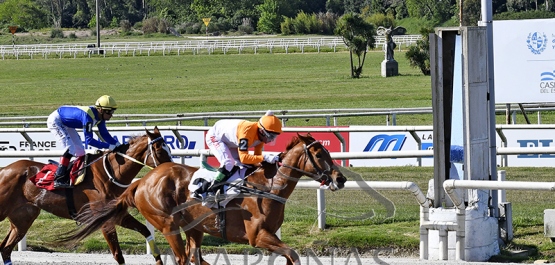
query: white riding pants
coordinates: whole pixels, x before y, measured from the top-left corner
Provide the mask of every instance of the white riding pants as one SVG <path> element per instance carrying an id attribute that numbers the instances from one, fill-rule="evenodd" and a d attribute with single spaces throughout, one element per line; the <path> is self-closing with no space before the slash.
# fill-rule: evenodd
<path id="1" fill-rule="evenodd" d="M 52 112 L 47 119 L 47 127 L 55 137 L 61 148 L 65 150 L 69 150 L 69 153 L 76 157 L 83 156 L 85 155 L 85 150 L 81 139 L 76 129 L 68 127 L 63 124 L 59 115 L 57 111 Z"/>
<path id="2" fill-rule="evenodd" d="M 224 168 L 229 171 L 237 164 L 241 164 L 240 162 L 238 163 L 236 162 L 240 161 L 237 149 L 236 148 L 232 150 L 217 136 L 210 130 L 207 133 L 205 140 L 207 145 L 209 149 L 218 161 L 220 163 L 220 167 L 226 167 Z"/>

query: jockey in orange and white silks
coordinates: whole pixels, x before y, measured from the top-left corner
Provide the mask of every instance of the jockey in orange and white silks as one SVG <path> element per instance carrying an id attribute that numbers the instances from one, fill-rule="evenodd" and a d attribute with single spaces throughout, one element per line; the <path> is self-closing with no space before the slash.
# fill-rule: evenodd
<path id="1" fill-rule="evenodd" d="M 55 174 L 56 178 L 54 184 L 54 188 L 70 188 L 72 187 L 65 175 L 69 162 L 73 156 L 79 157 L 85 155 L 85 147 L 76 129 L 82 129 L 84 134 L 85 144 L 101 149 L 108 149 L 112 150 L 121 144 L 111 136 L 106 127 L 105 122 L 110 119 L 117 108 L 117 104 L 113 98 L 105 94 L 97 100 L 94 106 L 62 106 L 50 114 L 47 120 L 47 125 L 50 131 L 53 133 L 61 148 L 66 150 L 60 159 L 60 164 Z M 94 139 L 93 126 L 97 126 L 102 141 Z"/>
<path id="2" fill-rule="evenodd" d="M 206 143 L 212 153 L 220 163 L 219 173 L 216 177 L 209 190 L 219 183 L 229 178 L 234 167 L 238 166 L 261 163 L 263 161 L 270 163 L 275 163 L 279 160 L 278 156 L 270 154 L 262 155 L 264 144 L 274 141 L 282 131 L 282 125 L 280 119 L 275 116 L 272 111 L 269 111 L 256 122 L 252 122 L 244 120 L 237 120 L 229 119 L 217 121 L 207 133 L 206 138 Z M 253 154 L 249 153 L 249 148 L 254 148 Z"/>

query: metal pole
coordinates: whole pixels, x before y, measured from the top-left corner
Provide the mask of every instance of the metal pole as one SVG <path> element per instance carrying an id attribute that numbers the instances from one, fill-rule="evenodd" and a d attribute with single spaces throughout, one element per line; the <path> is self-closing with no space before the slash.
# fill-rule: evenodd
<path id="1" fill-rule="evenodd" d="M 99 20 L 99 0 L 96 0 L 96 24 L 97 42 L 97 48 L 99 52 L 100 46 L 100 31 Z"/>
<path id="2" fill-rule="evenodd" d="M 481 15 L 482 19 L 479 24 L 481 26 L 485 26 L 486 28 L 488 50 L 487 57 L 487 62 L 489 93 L 490 135 L 490 158 L 490 180 L 497 180 L 496 148 L 496 134 L 495 97 L 494 82 L 493 47 L 492 8 L 492 0 L 481 0 L 481 8 L 482 12 Z M 492 192 L 491 206 L 493 209 L 492 217 L 499 217 L 498 206 L 498 199 L 497 192 Z"/>

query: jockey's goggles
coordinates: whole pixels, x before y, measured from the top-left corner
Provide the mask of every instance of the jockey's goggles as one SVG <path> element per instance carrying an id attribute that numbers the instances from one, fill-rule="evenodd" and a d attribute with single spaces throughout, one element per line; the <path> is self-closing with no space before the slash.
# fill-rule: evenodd
<path id="1" fill-rule="evenodd" d="M 105 114 L 109 114 L 112 115 L 115 111 L 117 109 L 104 109 L 102 110 Z"/>
<path id="2" fill-rule="evenodd" d="M 279 134 L 277 133 L 272 132 L 268 132 L 265 128 L 261 128 L 260 130 L 265 138 L 270 142 L 275 140 Z"/>

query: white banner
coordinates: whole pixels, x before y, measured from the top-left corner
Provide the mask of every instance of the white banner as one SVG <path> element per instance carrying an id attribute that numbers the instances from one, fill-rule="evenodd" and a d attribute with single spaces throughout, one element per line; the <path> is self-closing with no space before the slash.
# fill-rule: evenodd
<path id="1" fill-rule="evenodd" d="M 504 129 L 503 132 L 507 139 L 507 147 L 517 147 L 521 148 L 538 147 L 555 147 L 555 130 L 532 130 L 534 129 L 526 130 L 512 130 Z M 508 155 L 507 158 L 509 167 L 553 167 L 555 164 L 555 154 L 523 154 L 521 155 Z M 500 138 L 497 136 L 497 147 L 501 146 Z M 500 163 L 501 156 L 497 156 L 498 165 Z"/>
<path id="2" fill-rule="evenodd" d="M 172 150 L 177 149 L 185 149 L 189 150 L 200 149 L 205 149 L 204 135 L 204 131 L 180 131 L 184 144 L 183 148 L 174 134 L 168 131 L 161 131 L 165 141 Z M 31 151 L 29 144 L 25 138 L 19 133 L 0 133 L 0 151 Z M 61 150 L 58 146 L 58 144 L 51 133 L 47 132 L 37 132 L 30 135 L 34 142 L 34 147 L 32 148 L 36 151 L 42 151 Z M 116 132 L 111 132 L 111 135 L 117 138 L 120 143 L 126 143 L 134 136 L 146 134 L 144 130 L 140 130 L 136 131 Z M 200 157 L 185 157 L 185 163 L 194 166 L 200 165 Z M 23 158 L 0 158 L 0 165 L 5 166 Z M 42 157 L 33 159 L 36 161 L 47 163 L 49 159 L 60 160 L 57 158 L 46 158 Z M 174 162 L 181 163 L 180 157 L 174 157 Z"/>
<path id="3" fill-rule="evenodd" d="M 555 19 L 534 19 L 532 20 L 519 20 L 493 21 L 493 43 L 494 65 L 495 103 L 532 103 L 555 102 Z"/>
<path id="4" fill-rule="evenodd" d="M 394 151 L 407 151 L 418 150 L 418 144 L 412 135 L 408 132 L 351 132 L 349 138 L 349 152 L 371 152 Z M 350 159 L 349 164 L 353 166 L 359 166 L 363 167 L 372 166 L 418 166 L 417 158 L 384 158 L 382 159 Z M 418 135 L 422 144 L 422 150 L 431 149 L 433 145 L 432 132 L 417 132 Z M 433 157 L 426 158 L 426 157 L 422 159 L 422 166 L 433 166 Z M 350 126 L 350 128 L 365 127 L 363 126 Z"/>

